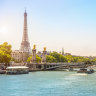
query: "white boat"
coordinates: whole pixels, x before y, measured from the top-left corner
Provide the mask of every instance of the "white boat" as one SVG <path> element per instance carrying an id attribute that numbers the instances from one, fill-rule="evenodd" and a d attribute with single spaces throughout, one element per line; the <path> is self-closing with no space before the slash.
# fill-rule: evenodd
<path id="1" fill-rule="evenodd" d="M 29 68 L 25 66 L 10 66 L 6 68 L 6 73 L 9 74 L 28 74 L 29 72 Z"/>
<path id="2" fill-rule="evenodd" d="M 93 71 L 95 70 L 86 68 L 82 68 L 78 71 L 76 72 L 79 73 L 84 73 L 91 74 L 95 72 Z"/>

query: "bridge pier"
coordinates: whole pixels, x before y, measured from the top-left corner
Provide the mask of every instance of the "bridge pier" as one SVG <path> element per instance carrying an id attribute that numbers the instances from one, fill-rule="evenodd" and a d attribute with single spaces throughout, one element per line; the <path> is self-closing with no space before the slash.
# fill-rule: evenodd
<path id="1" fill-rule="evenodd" d="M 32 56 L 31 63 L 36 63 L 36 45 L 34 45 L 32 51 Z"/>
<path id="2" fill-rule="evenodd" d="M 45 46 L 43 51 L 42 58 L 42 64 L 46 64 L 46 57 L 47 53 L 46 48 Z"/>
<path id="3" fill-rule="evenodd" d="M 73 71 L 73 67 L 69 67 L 69 71 Z"/>

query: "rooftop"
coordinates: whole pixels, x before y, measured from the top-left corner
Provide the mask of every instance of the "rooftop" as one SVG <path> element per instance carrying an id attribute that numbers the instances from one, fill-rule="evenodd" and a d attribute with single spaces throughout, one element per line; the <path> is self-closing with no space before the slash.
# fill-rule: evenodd
<path id="1" fill-rule="evenodd" d="M 29 67 L 23 66 L 10 66 L 5 69 L 27 69 Z"/>

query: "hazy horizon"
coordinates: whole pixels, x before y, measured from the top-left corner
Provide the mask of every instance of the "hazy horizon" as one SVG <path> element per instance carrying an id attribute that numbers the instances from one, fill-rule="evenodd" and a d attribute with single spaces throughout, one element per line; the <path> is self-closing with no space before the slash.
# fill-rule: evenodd
<path id="1" fill-rule="evenodd" d="M 90 0 L 44 0 L 0 0 L 0 44 L 4 43 L 2 42 L 7 42 L 12 45 L 12 49 L 14 50 L 18 50 L 20 48 L 21 40 L 22 42 L 23 29 L 24 17 L 23 15 L 26 7 L 27 15 L 28 33 L 29 41 L 32 49 L 32 47 L 35 43 L 38 51 L 42 51 L 45 46 L 47 47 L 47 51 L 58 51 L 58 52 L 62 51 L 62 48 L 64 48 L 65 53 L 70 53 L 74 55 L 91 56 L 96 56 L 96 43 L 95 45 L 96 39 L 96 11 L 95 13 L 96 5 L 95 6 L 96 2 L 95 0 L 90 1 Z"/>

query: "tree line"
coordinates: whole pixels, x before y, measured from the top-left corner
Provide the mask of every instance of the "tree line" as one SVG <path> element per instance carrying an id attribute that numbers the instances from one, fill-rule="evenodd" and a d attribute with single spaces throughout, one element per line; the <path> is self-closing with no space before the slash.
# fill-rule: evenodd
<path id="1" fill-rule="evenodd" d="M 87 63 L 91 63 L 96 61 L 96 59 L 90 59 L 87 57 L 78 56 L 66 55 L 65 56 L 61 54 L 56 52 L 53 52 L 48 55 L 46 57 L 47 62 L 51 62 L 49 63 L 56 62 L 65 62 L 72 63 L 70 62 L 78 63 L 82 62 Z"/>
<path id="2" fill-rule="evenodd" d="M 87 64 L 92 64 L 90 63 L 96 62 L 96 58 L 91 59 L 87 57 L 79 56 L 65 55 L 65 56 L 57 52 L 52 52 L 48 55 L 46 55 L 46 62 L 51 63 L 55 63 L 62 62 L 62 63 L 66 62 L 71 63 L 71 62 L 75 63 L 79 63 L 83 62 Z M 36 54 L 36 59 L 37 63 L 40 63 L 42 58 L 37 55 Z M 32 56 L 30 56 L 27 60 L 27 62 L 30 62 L 32 58 Z"/>
<path id="3" fill-rule="evenodd" d="M 65 56 L 57 52 L 51 52 L 50 54 L 46 56 L 46 62 L 50 63 L 54 63 L 55 61 L 55 63 L 60 62 L 69 62 L 67 63 L 73 62 L 80 63 L 81 62 L 88 63 L 92 64 L 90 63 L 96 62 L 96 58 L 91 58 L 91 59 L 87 57 L 79 56 L 65 55 Z M 11 50 L 12 46 L 6 42 L 4 42 L 4 43 L 0 45 L 0 63 L 2 63 L 9 64 L 11 60 L 12 62 L 13 60 L 13 58 L 11 56 L 12 48 Z M 36 57 L 36 62 L 39 63 L 41 62 L 41 56 L 40 58 L 37 54 Z M 30 62 L 32 58 L 32 56 L 28 57 L 28 58 L 26 62 Z"/>

